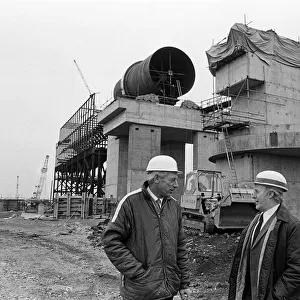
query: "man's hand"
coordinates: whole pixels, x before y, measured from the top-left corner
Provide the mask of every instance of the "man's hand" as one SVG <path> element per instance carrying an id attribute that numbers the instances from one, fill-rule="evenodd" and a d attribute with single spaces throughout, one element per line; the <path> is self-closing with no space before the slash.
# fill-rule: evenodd
<path id="1" fill-rule="evenodd" d="M 190 289 L 183 289 L 179 291 L 181 299 L 184 300 L 191 300 L 191 293 Z"/>

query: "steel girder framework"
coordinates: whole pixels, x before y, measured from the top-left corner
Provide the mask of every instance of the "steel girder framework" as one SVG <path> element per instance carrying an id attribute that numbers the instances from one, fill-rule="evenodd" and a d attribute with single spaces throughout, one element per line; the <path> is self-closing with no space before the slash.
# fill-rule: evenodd
<path id="1" fill-rule="evenodd" d="M 57 195 L 62 195 L 66 194 L 75 195 L 79 195 L 84 194 L 100 197 L 104 196 L 105 174 L 104 162 L 106 161 L 107 143 L 107 138 L 103 133 L 103 125 L 97 123 L 97 115 L 99 111 L 96 109 L 95 94 L 91 94 L 89 98 L 68 121 L 64 124 L 60 130 L 60 138 L 56 148 L 56 165 L 54 173 L 53 198 Z"/>
<path id="2" fill-rule="evenodd" d="M 105 170 L 103 165 L 106 160 L 106 148 L 95 149 L 94 148 L 89 150 L 85 151 L 55 168 L 54 191 L 54 195 L 63 195 L 67 194 L 76 195 L 82 195 L 82 193 L 99 197 L 104 197 L 105 175 Z"/>

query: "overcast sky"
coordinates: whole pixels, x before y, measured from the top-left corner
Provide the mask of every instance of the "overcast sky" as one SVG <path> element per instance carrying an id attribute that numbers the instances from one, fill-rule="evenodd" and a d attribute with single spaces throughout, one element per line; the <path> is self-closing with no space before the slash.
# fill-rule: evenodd
<path id="1" fill-rule="evenodd" d="M 44 197 L 50 195 L 50 185 L 53 178 L 56 145 L 60 128 L 87 99 L 89 94 L 73 61 L 76 60 L 92 92 L 99 92 L 98 101 L 103 103 L 110 99 L 115 85 L 129 66 L 136 61 L 143 60 L 162 47 L 169 46 L 177 47 L 183 51 L 191 58 L 196 70 L 195 86 L 183 97 L 197 102 L 212 97 L 212 76 L 207 67 L 206 51 L 214 44 L 226 37 L 231 27 L 236 23 L 252 22 L 248 26 L 263 30 L 273 29 L 280 35 L 298 41 L 300 34 L 299 12 L 300 8 L 299 0 L 273 1 L 212 0 L 150 1 L 143 0 L 137 1 L 42 0 L 30 1 L 0 0 L 0 82 L 1 102 L 0 117 L 1 139 L 0 174 L 0 197 L 16 196 L 17 175 L 19 178 L 19 194 L 24 197 L 31 197 L 38 180 L 46 155 L 50 155 L 48 172 Z"/>

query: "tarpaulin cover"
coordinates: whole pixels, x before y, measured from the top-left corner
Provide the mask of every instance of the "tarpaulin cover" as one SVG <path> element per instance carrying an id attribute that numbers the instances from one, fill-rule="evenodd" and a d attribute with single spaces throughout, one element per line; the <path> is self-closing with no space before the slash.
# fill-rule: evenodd
<path id="1" fill-rule="evenodd" d="M 264 31 L 251 28 L 244 24 L 236 23 L 231 28 L 226 42 L 212 46 L 206 53 L 211 73 L 215 76 L 215 72 L 223 65 L 237 57 L 242 55 L 247 52 L 255 53 L 261 60 L 270 65 L 271 61 L 274 60 L 282 64 L 293 67 L 300 68 L 300 43 L 284 37 L 277 35 L 275 31 L 272 30 Z"/>

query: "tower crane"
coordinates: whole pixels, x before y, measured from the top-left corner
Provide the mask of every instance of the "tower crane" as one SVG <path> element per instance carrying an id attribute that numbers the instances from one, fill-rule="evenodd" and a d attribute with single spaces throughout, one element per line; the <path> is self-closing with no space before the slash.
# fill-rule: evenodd
<path id="1" fill-rule="evenodd" d="M 41 196 L 43 189 L 44 183 L 46 178 L 48 165 L 49 155 L 46 155 L 46 157 L 43 166 L 41 170 L 41 174 L 39 180 L 38 185 L 36 185 L 35 190 L 33 193 L 33 195 L 32 199 L 37 200 L 39 200 Z"/>

